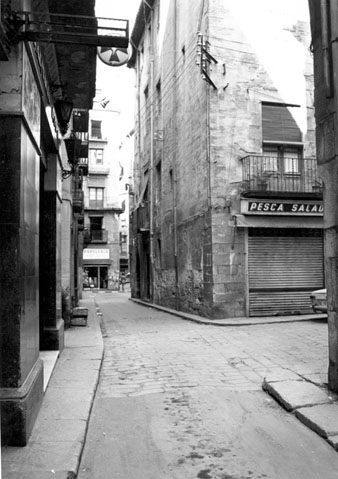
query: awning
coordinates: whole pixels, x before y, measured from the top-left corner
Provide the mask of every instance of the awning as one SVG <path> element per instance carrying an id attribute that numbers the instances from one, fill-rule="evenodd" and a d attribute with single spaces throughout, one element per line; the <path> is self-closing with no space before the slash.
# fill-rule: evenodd
<path id="1" fill-rule="evenodd" d="M 108 268 L 111 264 L 112 263 L 111 260 L 103 259 L 84 259 L 83 262 L 83 266 L 97 266 L 99 265 L 104 266 L 108 266 Z"/>
<path id="2" fill-rule="evenodd" d="M 308 217 L 294 216 L 296 217 L 288 216 L 269 216 L 265 215 L 260 216 L 256 216 L 242 215 L 238 214 L 234 215 L 235 225 L 237 227 L 269 228 L 296 228 L 323 229 L 323 217 L 319 216 Z"/>

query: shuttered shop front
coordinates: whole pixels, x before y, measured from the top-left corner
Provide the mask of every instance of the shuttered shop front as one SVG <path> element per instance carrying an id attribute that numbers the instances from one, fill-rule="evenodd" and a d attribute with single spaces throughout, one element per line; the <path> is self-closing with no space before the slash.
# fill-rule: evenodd
<path id="1" fill-rule="evenodd" d="M 248 239 L 249 304 L 249 316 L 297 314 L 305 314 L 312 311 L 309 296 L 311 291 L 324 287 L 323 246 L 323 238 L 322 231 L 318 229 L 308 229 L 304 230 L 296 229 L 263 229 L 250 228 Z"/>

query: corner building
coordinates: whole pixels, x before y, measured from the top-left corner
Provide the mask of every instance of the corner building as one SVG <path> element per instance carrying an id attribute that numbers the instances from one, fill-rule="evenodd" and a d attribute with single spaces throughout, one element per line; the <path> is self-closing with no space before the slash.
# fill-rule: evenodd
<path id="1" fill-rule="evenodd" d="M 307 1 L 300 0 L 295 8 L 288 2 L 254 2 L 247 0 L 168 1 L 166 6 L 155 0 L 141 5 L 131 37 L 135 50 L 128 66 L 135 68 L 137 89 L 135 129 L 134 202 L 131 214 L 131 249 L 132 296 L 172 308 L 212 318 L 311 313 L 309 293 L 324 286 L 323 245 L 323 184 L 318 175 L 315 146 L 313 95 L 313 69 L 310 48 L 311 41 Z"/>

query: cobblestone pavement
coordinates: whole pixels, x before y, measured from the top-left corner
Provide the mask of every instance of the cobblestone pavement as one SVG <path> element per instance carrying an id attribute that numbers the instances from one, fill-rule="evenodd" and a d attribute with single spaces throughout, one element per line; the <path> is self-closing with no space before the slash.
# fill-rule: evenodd
<path id="1" fill-rule="evenodd" d="M 123 302 L 114 304 L 114 322 L 104 324 L 109 330 L 109 336 L 106 340 L 105 359 L 102 373 L 105 378 L 105 382 L 102 392 L 114 397 L 135 396 L 157 392 L 168 392 L 173 389 L 185 387 L 190 388 L 198 385 L 219 387 L 230 390 L 260 390 L 263 378 L 272 375 L 281 377 L 292 372 L 318 384 L 326 382 L 327 372 L 327 324 L 323 321 L 296 322 L 242 327 L 227 327 L 223 328 L 194 324 L 147 307 L 139 306 L 129 302 L 127 317 L 126 306 Z M 106 302 L 109 297 L 100 296 L 99 303 L 104 316 L 109 316 Z"/>
<path id="2" fill-rule="evenodd" d="M 327 361 L 327 323 L 323 321 L 312 321 L 236 327 L 220 327 L 198 324 L 129 301 L 126 293 L 95 294 L 97 312 L 101 318 L 105 345 L 105 355 L 85 448 L 80 468 L 79 479 L 91 478 L 100 479 L 227 479 L 337 479 L 338 454 L 323 440 L 278 406 L 261 388 L 264 377 L 289 378 L 301 376 L 319 385 L 326 381 Z"/>

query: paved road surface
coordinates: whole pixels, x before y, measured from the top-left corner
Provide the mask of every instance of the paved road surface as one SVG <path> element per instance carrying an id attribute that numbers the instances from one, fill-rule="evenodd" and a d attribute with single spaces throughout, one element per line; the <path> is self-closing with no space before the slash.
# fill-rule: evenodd
<path id="1" fill-rule="evenodd" d="M 323 322 L 307 322 L 237 327 L 220 327 L 200 325 L 129 301 L 127 293 L 95 294 L 98 311 L 102 316 L 105 347 L 105 354 L 99 386 L 93 408 L 79 474 L 79 479 L 226 479 L 338 479 L 338 454 L 322 439 L 277 405 L 261 388 L 262 379 L 269 375 L 288 375 L 294 372 L 312 381 L 322 381 L 327 371 L 327 324 Z"/>

